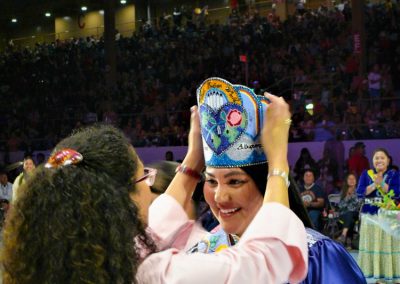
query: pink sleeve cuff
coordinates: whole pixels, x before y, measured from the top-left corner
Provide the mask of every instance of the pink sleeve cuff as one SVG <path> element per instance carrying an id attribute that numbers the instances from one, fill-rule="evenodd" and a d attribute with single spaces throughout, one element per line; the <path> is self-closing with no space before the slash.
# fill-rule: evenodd
<path id="1" fill-rule="evenodd" d="M 149 209 L 149 215 L 148 224 L 152 233 L 156 235 L 159 242 L 157 244 L 160 249 L 172 248 L 183 249 L 188 249 L 203 237 L 206 232 L 192 220 L 190 220 L 182 207 L 174 198 L 167 194 L 162 194 L 153 202 Z"/>

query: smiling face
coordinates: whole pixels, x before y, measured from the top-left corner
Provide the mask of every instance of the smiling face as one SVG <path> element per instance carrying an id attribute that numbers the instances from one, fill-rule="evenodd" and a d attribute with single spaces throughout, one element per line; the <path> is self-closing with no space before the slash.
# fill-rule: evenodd
<path id="1" fill-rule="evenodd" d="M 306 171 L 304 174 L 304 184 L 307 186 L 309 186 L 313 184 L 315 180 L 313 172 L 310 171 Z"/>
<path id="2" fill-rule="evenodd" d="M 348 195 L 352 195 L 354 192 L 357 184 L 357 180 L 355 175 L 353 174 L 349 174 L 346 180 L 348 188 L 348 192 L 347 193 Z"/>
<path id="3" fill-rule="evenodd" d="M 4 185 L 3 186 L 7 185 L 8 181 L 8 178 L 6 174 L 4 173 L 0 173 L 0 184 Z"/>
<path id="4" fill-rule="evenodd" d="M 354 174 L 349 174 L 347 178 L 347 184 L 349 188 L 355 187 L 357 183 L 357 180 Z"/>
<path id="5" fill-rule="evenodd" d="M 240 168 L 219 169 L 207 167 L 206 172 L 206 181 L 204 187 L 204 194 L 206 201 L 209 205 L 214 215 L 218 220 L 225 232 L 241 236 L 253 219 L 263 204 L 263 197 L 252 178 Z"/>
<path id="6" fill-rule="evenodd" d="M 30 173 L 35 169 L 35 165 L 32 159 L 26 159 L 23 164 L 23 168 L 25 172 Z"/>
<path id="7" fill-rule="evenodd" d="M 385 172 L 387 169 L 390 161 L 388 156 L 382 151 L 378 151 L 374 154 L 373 159 L 373 165 L 376 171 L 379 172 Z"/>

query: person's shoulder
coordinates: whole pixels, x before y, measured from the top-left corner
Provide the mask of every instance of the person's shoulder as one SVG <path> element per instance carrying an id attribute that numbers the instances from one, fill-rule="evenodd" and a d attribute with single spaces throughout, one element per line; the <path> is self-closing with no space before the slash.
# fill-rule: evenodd
<path id="1" fill-rule="evenodd" d="M 316 183 L 315 183 L 312 189 L 315 191 L 323 191 L 322 187 L 318 184 Z"/>
<path id="2" fill-rule="evenodd" d="M 387 173 L 389 177 L 400 177 L 400 175 L 399 171 L 398 171 L 394 169 L 389 169 Z"/>
<path id="3" fill-rule="evenodd" d="M 335 280 L 334 283 L 345 283 L 345 281 L 349 283 L 361 283 L 366 284 L 364 275 L 354 259 L 351 255 L 341 244 L 322 234 L 310 228 L 306 228 L 307 236 L 307 241 L 309 249 L 309 275 L 317 275 L 317 279 L 323 274 L 329 273 Z M 334 266 L 329 265 L 324 263 L 329 263 L 330 258 L 336 261 Z M 317 280 L 313 277 L 312 283 L 323 283 Z M 311 283 L 310 281 L 305 283 Z"/>
<path id="4" fill-rule="evenodd" d="M 364 169 L 361 173 L 360 178 L 362 178 L 368 176 L 371 171 L 374 173 L 374 170 L 372 169 Z"/>
<path id="5" fill-rule="evenodd" d="M 16 183 L 16 182 L 20 181 L 23 177 L 23 172 L 21 173 L 15 178 L 14 183 L 15 185 Z"/>
<path id="6" fill-rule="evenodd" d="M 310 228 L 306 228 L 307 239 L 307 243 L 309 248 L 314 248 L 319 247 L 319 248 L 327 246 L 332 246 L 336 247 L 339 246 L 343 246 L 329 237 L 315 230 Z"/>
<path id="7" fill-rule="evenodd" d="M 308 247 L 310 248 L 317 244 L 317 243 L 322 241 L 325 240 L 331 240 L 330 238 L 315 230 L 310 228 L 306 228 L 307 240 Z"/>

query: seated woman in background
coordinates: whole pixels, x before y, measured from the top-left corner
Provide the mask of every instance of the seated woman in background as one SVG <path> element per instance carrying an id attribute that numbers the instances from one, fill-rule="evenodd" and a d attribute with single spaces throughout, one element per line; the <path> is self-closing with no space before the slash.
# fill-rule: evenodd
<path id="1" fill-rule="evenodd" d="M 229 247 L 236 247 L 244 236 L 256 213 L 263 204 L 263 199 L 268 195 L 271 178 L 276 174 L 288 184 L 287 175 L 275 170 L 274 162 L 269 155 L 268 165 L 266 157 L 255 145 L 260 145 L 262 138 L 264 149 L 270 149 L 271 145 L 275 151 L 280 151 L 281 146 L 277 141 L 275 135 L 289 127 L 282 119 L 279 130 L 268 131 L 264 128 L 262 134 L 258 129 L 262 129 L 263 125 L 262 114 L 267 113 L 266 124 L 269 120 L 268 114 L 271 110 L 274 102 L 277 98 L 268 94 L 268 98 L 272 100 L 271 109 L 266 111 L 265 99 L 257 97 L 247 88 L 240 86 L 240 90 L 246 91 L 242 96 L 245 109 L 250 121 L 243 134 L 238 140 L 232 139 L 232 151 L 227 150 L 226 154 L 218 155 L 216 150 L 211 150 L 205 135 L 210 135 L 212 139 L 218 139 L 218 134 L 209 133 L 207 125 L 209 118 L 205 119 L 208 114 L 201 113 L 202 106 L 200 102 L 200 114 L 202 123 L 203 143 L 203 148 L 197 148 L 198 153 L 189 151 L 187 158 L 188 162 L 199 161 L 203 151 L 206 159 L 204 194 L 206 201 L 210 206 L 211 210 L 221 225 L 214 229 L 211 234 L 198 230 L 195 235 L 191 230 L 190 236 L 181 248 L 192 253 L 198 252 L 216 255 L 222 253 Z M 309 250 L 308 274 L 303 283 L 343 283 L 347 281 L 351 283 L 366 283 L 361 271 L 352 257 L 341 245 L 311 229 L 307 229 L 307 238 Z M 177 235 L 176 231 L 191 224 L 187 217 L 182 216 L 181 221 L 166 227 L 165 220 L 154 218 L 158 214 L 167 214 L 150 207 L 150 220 L 149 224 L 153 230 L 166 238 L 178 238 L 177 242 L 185 238 Z M 294 181 L 291 181 L 288 191 L 291 208 L 303 222 L 306 227 L 311 227 L 311 222 L 303 205 Z M 205 82 L 202 86 L 213 85 L 221 85 L 221 89 L 211 88 L 210 93 L 222 93 L 225 98 L 230 96 L 224 93 L 225 83 L 215 82 L 216 78 L 212 78 L 212 83 Z M 256 104 L 246 105 L 245 96 L 262 101 L 263 108 L 252 109 Z M 273 225 L 280 220 L 266 219 L 263 222 L 266 227 Z M 232 109 L 237 109 L 235 105 L 229 104 L 232 108 L 221 106 L 228 115 Z M 180 196 L 191 195 L 192 191 L 181 190 Z M 200 88 L 198 92 L 207 97 L 209 93 Z M 224 125 L 223 118 L 216 121 L 215 125 Z M 247 145 L 247 151 L 242 151 L 236 149 L 245 147 L 240 145 Z M 195 175 L 191 175 L 195 183 L 196 181 Z M 190 244 L 197 241 L 195 245 L 190 247 Z M 266 176 L 270 172 L 268 182 Z M 201 165 L 196 169 L 200 171 Z M 210 97 L 208 102 L 213 102 Z"/>
<path id="2" fill-rule="evenodd" d="M 340 219 L 343 223 L 343 227 L 342 232 L 338 240 L 340 242 L 341 242 L 345 247 L 347 243 L 348 233 L 353 231 L 354 226 L 359 217 L 359 212 L 361 204 L 361 200 L 358 199 L 356 191 L 357 179 L 354 174 L 347 174 L 346 181 L 342 189 L 340 201 L 338 205 L 339 209 Z"/>

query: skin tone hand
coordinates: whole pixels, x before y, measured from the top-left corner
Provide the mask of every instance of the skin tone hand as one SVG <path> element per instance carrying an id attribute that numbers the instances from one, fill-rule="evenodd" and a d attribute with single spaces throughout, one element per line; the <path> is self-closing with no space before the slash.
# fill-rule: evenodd
<path id="1" fill-rule="evenodd" d="M 318 198 L 314 201 L 310 202 L 309 206 L 315 208 L 323 208 L 324 206 L 324 199 L 322 198 Z"/>
<path id="2" fill-rule="evenodd" d="M 188 150 L 187 154 L 182 164 L 193 170 L 200 173 L 203 169 L 205 164 L 204 159 L 202 141 L 201 136 L 200 117 L 198 111 L 197 106 L 191 107 L 191 119 L 189 135 Z M 175 198 L 178 203 L 184 208 L 188 208 L 190 206 L 191 198 L 198 182 L 198 180 L 186 174 L 181 173 L 177 173 L 171 183 L 167 188 L 166 193 Z"/>
<path id="3" fill-rule="evenodd" d="M 372 193 L 373 191 L 377 190 L 378 187 L 381 187 L 381 188 L 384 192 L 388 192 L 389 186 L 384 182 L 383 181 L 383 176 L 381 172 L 378 172 L 375 178 L 374 183 L 370 184 L 372 185 L 367 186 L 366 191 L 366 195 L 368 195 Z M 382 188 L 382 183 L 383 183 L 383 187 Z"/>
<path id="4" fill-rule="evenodd" d="M 388 192 L 388 188 L 389 186 L 384 182 L 383 178 L 383 174 L 380 172 L 379 172 L 376 177 L 374 181 L 374 182 L 376 186 L 376 187 L 381 186 L 381 188 L 384 192 Z"/>
<path id="5" fill-rule="evenodd" d="M 383 180 L 382 174 L 380 173 L 379 172 L 376 176 L 375 180 L 374 181 L 374 182 L 376 185 L 377 186 L 381 184 Z"/>
<path id="6" fill-rule="evenodd" d="M 372 192 L 376 190 L 376 185 L 377 184 L 374 183 L 370 184 L 370 185 L 366 187 L 366 195 L 368 195 L 372 193 Z"/>
<path id="7" fill-rule="evenodd" d="M 188 152 L 183 163 L 192 169 L 196 170 L 197 172 L 201 172 L 205 165 L 202 141 L 201 134 L 200 117 L 197 106 L 193 106 L 191 109 L 191 119 L 189 135 L 188 140 Z"/>
<path id="8" fill-rule="evenodd" d="M 289 167 L 287 158 L 288 146 L 288 142 L 290 123 L 288 120 L 291 116 L 289 109 L 289 105 L 281 98 L 268 93 L 264 93 L 264 96 L 270 100 L 270 103 L 267 110 L 264 126 L 261 135 L 262 135 L 261 139 L 264 151 L 267 156 L 270 170 L 277 169 L 289 173 Z M 264 203 L 269 202 L 277 202 L 289 207 L 288 192 L 285 180 L 279 176 L 270 176 L 267 183 L 266 193 L 264 197 Z"/>

